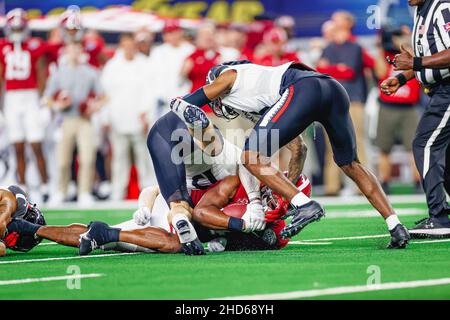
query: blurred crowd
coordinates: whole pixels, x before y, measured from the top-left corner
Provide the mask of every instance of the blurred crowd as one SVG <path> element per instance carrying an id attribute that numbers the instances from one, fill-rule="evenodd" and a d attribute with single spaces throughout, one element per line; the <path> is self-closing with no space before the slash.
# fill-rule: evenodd
<path id="1" fill-rule="evenodd" d="M 80 205 L 88 206 L 98 199 L 119 200 L 136 197 L 139 189 L 156 183 L 151 160 L 147 151 L 146 136 L 153 122 L 169 109 L 168 104 L 171 98 L 183 95 L 204 85 L 208 69 L 224 61 L 247 59 L 262 65 L 275 66 L 294 60 L 300 60 L 321 72 L 330 74 L 343 84 L 352 100 L 350 110 L 356 131 L 360 161 L 373 166 L 388 193 L 393 175 L 402 175 L 417 191 L 419 178 L 413 165 L 399 173 L 399 167 L 392 159 L 392 151 L 402 145 L 403 154 L 410 161 L 411 142 L 418 119 L 418 107 L 422 99 L 417 81 L 411 81 L 392 97 L 378 93 L 377 84 L 395 72 L 384 57 L 396 55 L 401 45 L 409 46 L 410 31 L 407 27 L 384 29 L 370 54 L 353 33 L 354 17 L 346 11 L 335 12 L 322 26 L 322 37 L 303 41 L 294 38 L 295 22 L 291 16 L 282 16 L 273 21 L 258 21 L 250 25 L 230 23 L 217 24 L 207 21 L 194 30 L 183 29 L 178 20 L 167 20 L 161 33 L 156 34 L 144 28 L 132 33 L 120 33 L 117 43 L 107 44 L 100 33 L 83 28 L 80 12 L 72 6 L 60 17 L 60 25 L 49 32 L 45 38 L 31 37 L 24 11 L 17 9 L 7 14 L 4 36 L 0 44 L 0 58 L 2 67 L 3 107 L 0 116 L 0 132 L 2 143 L 0 150 L 1 170 L 7 174 L 0 181 L 14 182 L 34 190 L 46 201 L 53 205 L 76 199 Z M 337 195 L 351 191 L 333 161 L 330 146 L 318 125 L 305 133 L 309 148 L 309 159 L 306 169 L 318 188 L 316 192 L 328 195 Z M 220 129 L 248 125 L 243 123 L 227 123 L 210 113 L 212 119 Z M 35 176 L 27 171 L 27 167 L 34 168 Z"/>

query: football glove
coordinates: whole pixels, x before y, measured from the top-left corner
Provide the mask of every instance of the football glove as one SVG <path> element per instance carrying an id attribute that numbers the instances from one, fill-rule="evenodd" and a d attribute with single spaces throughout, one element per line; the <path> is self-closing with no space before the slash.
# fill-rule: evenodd
<path id="1" fill-rule="evenodd" d="M 170 107 L 173 112 L 190 128 L 200 128 L 204 129 L 208 127 L 210 123 L 208 118 L 204 111 L 198 107 L 187 102 L 179 98 L 174 98 L 170 103 Z"/>
<path id="2" fill-rule="evenodd" d="M 245 222 L 244 232 L 260 231 L 264 229 L 266 224 L 265 219 L 265 214 L 260 200 L 255 200 L 247 205 L 247 209 L 242 218 Z"/>
<path id="3" fill-rule="evenodd" d="M 151 218 L 151 209 L 145 206 L 140 208 L 134 212 L 133 217 L 135 223 L 140 226 L 143 226 L 149 223 Z"/>

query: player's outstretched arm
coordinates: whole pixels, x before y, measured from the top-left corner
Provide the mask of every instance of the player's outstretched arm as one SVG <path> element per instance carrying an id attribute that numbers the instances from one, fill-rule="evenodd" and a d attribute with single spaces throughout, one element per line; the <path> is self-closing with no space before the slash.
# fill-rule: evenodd
<path id="1" fill-rule="evenodd" d="M 228 176 L 217 185 L 206 192 L 194 209 L 193 214 L 193 220 L 208 228 L 226 230 L 230 230 L 230 220 L 237 219 L 228 216 L 220 210 L 225 207 L 236 192 L 240 182 L 239 178 L 236 176 Z M 231 229 L 233 229 L 233 222 L 231 222 Z M 237 231 L 242 231 L 242 225 L 240 230 L 234 230 Z"/>

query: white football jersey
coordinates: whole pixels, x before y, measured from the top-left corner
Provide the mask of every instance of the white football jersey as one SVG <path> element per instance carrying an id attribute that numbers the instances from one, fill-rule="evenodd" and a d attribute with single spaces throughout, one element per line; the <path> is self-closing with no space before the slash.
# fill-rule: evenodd
<path id="1" fill-rule="evenodd" d="M 212 157 L 206 154 L 196 145 L 194 152 L 184 158 L 184 160 L 186 171 L 186 181 L 188 190 L 199 189 L 205 189 L 216 182 L 221 180 L 230 175 L 235 175 L 237 171 L 237 164 L 240 157 L 241 151 L 239 148 L 230 142 L 224 139 L 224 145 L 221 153 L 214 157 Z"/>
<path id="2" fill-rule="evenodd" d="M 265 108 L 272 106 L 281 98 L 279 91 L 283 75 L 292 63 L 291 62 L 275 67 L 263 66 L 251 63 L 228 66 L 222 73 L 231 69 L 237 71 L 237 77 L 230 91 L 222 100 L 223 103 L 233 108 L 244 112 L 259 113 Z"/>

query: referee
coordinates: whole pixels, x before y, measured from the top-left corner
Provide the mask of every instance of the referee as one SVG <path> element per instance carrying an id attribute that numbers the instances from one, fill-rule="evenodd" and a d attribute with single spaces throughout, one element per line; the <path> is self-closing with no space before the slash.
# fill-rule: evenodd
<path id="1" fill-rule="evenodd" d="M 409 5 L 416 7 L 412 40 L 414 55 L 403 48 L 393 61 L 395 69 L 403 72 L 382 82 L 381 89 L 386 95 L 395 94 L 398 89 L 408 81 L 416 77 L 431 98 L 419 123 L 413 143 L 413 151 L 416 165 L 422 179 L 422 184 L 425 191 L 429 210 L 429 217 L 417 222 L 415 227 L 410 230 L 412 238 L 421 238 L 428 237 L 433 238 L 450 237 L 450 220 L 448 216 L 450 212 L 450 207 L 446 200 L 445 190 L 450 192 L 450 94 L 450 0 L 408 0 Z"/>

